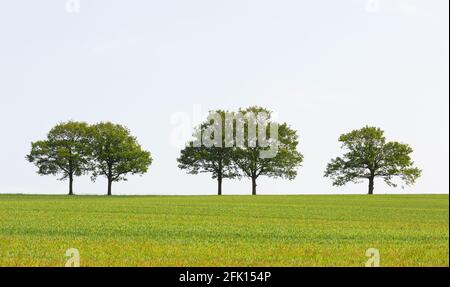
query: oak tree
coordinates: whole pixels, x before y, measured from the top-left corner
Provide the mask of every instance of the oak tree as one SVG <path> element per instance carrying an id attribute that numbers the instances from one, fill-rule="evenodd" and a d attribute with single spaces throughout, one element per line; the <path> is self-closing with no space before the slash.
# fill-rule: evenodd
<path id="1" fill-rule="evenodd" d="M 225 116 L 227 112 L 219 110 L 214 112 L 218 118 L 215 119 L 211 118 L 197 127 L 193 135 L 193 139 L 187 143 L 186 147 L 182 150 L 178 160 L 178 168 L 185 170 L 190 174 L 207 173 L 211 173 L 211 177 L 217 180 L 218 195 L 222 195 L 222 183 L 224 178 L 234 178 L 240 176 L 233 165 L 232 158 L 233 148 L 225 145 Z M 215 142 L 207 145 L 203 139 L 214 141 L 216 137 Z"/>
<path id="2" fill-rule="evenodd" d="M 342 143 L 342 148 L 346 151 L 343 156 L 331 160 L 326 169 L 324 176 L 332 178 L 334 186 L 342 186 L 349 182 L 358 182 L 362 179 L 367 179 L 369 183 L 368 190 L 368 194 L 373 194 L 375 178 L 380 177 L 390 186 L 398 186 L 393 180 L 398 177 L 408 185 L 414 184 L 416 180 L 421 174 L 421 170 L 415 167 L 410 155 L 413 151 L 409 145 L 393 141 L 387 142 L 383 131 L 379 128 L 366 126 L 358 130 L 354 130 L 349 133 L 340 136 L 338 141 Z"/>
<path id="3" fill-rule="evenodd" d="M 46 140 L 37 141 L 32 143 L 31 152 L 26 157 L 28 161 L 35 164 L 38 168 L 38 174 L 45 175 L 61 175 L 60 180 L 64 180 L 68 179 L 69 183 L 69 195 L 73 195 L 73 182 L 75 176 L 80 176 L 88 171 L 89 165 L 87 148 L 88 144 L 88 132 L 89 126 L 83 122 L 68 121 L 70 122 L 61 123 L 52 128 L 48 134 Z"/>
<path id="4" fill-rule="evenodd" d="M 127 174 L 143 174 L 147 172 L 152 160 L 150 152 L 143 150 L 136 138 L 131 135 L 129 130 L 124 126 L 107 122 L 103 122 L 92 126 L 90 134 L 91 141 L 90 145 L 92 180 L 94 180 L 101 175 L 107 178 L 108 184 L 107 195 L 112 195 L 112 182 L 125 181 Z"/>
<path id="5" fill-rule="evenodd" d="M 261 176 L 266 176 L 275 178 L 279 177 L 291 180 L 297 176 L 297 170 L 303 160 L 303 156 L 297 149 L 299 142 L 297 133 L 285 123 L 277 123 L 271 120 L 272 114 L 269 110 L 259 107 L 251 107 L 239 111 L 240 116 L 236 121 L 236 126 L 237 132 L 242 126 L 244 140 L 242 144 L 237 146 L 233 153 L 233 161 L 242 173 L 242 175 L 251 179 L 252 183 L 252 195 L 256 195 L 257 187 L 257 179 Z"/>

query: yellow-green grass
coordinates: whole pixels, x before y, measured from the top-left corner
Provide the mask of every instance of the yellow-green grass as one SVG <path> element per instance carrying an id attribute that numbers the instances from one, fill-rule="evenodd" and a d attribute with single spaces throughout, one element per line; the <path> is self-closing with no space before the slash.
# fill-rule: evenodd
<path id="1" fill-rule="evenodd" d="M 369 247 L 380 250 L 381 266 L 449 266 L 449 195 L 309 195 L 287 196 L 155 196 L 80 196 L 0 195 L 0 266 L 64 266 L 66 260 L 65 253 L 68 248 L 78 248 L 81 266 L 364 266 L 367 259 L 365 252 Z"/>

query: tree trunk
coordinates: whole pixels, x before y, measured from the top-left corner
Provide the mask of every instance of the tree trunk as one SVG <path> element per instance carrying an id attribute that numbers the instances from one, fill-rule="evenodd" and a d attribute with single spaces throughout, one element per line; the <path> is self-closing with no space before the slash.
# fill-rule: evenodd
<path id="1" fill-rule="evenodd" d="M 108 190 L 107 195 L 110 196 L 112 195 L 112 179 L 109 179 L 108 177 Z"/>
<path id="2" fill-rule="evenodd" d="M 69 195 L 73 195 L 73 175 L 69 175 Z"/>
<path id="3" fill-rule="evenodd" d="M 220 175 L 217 179 L 218 181 L 218 194 L 219 196 L 222 195 L 222 178 Z"/>
<path id="4" fill-rule="evenodd" d="M 257 188 L 256 179 L 257 179 L 256 176 L 252 176 L 252 195 L 256 195 L 256 186 Z"/>
<path id="5" fill-rule="evenodd" d="M 373 194 L 374 188 L 374 176 L 370 176 L 372 177 L 369 177 L 369 189 L 368 194 L 371 195 Z"/>

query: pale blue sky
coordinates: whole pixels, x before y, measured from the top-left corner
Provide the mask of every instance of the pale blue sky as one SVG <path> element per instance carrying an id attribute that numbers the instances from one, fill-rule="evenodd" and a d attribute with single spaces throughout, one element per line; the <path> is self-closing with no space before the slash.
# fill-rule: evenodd
<path id="1" fill-rule="evenodd" d="M 330 180 L 322 177 L 327 161 L 341 152 L 337 140 L 340 134 L 367 124 L 383 127 L 389 139 L 406 142 L 414 148 L 414 160 L 423 170 L 423 176 L 413 188 L 393 189 L 378 181 L 374 193 L 448 193 L 449 187 L 449 0 L 379 0 L 379 10 L 367 9 L 367 0 L 253 1 L 172 0 L 166 1 L 144 1 L 80 0 L 81 13 L 68 13 L 65 8 L 66 0 L 0 0 L 0 96 L 1 102 L 0 125 L 3 135 L 0 144 L 0 193 L 67 193 L 67 185 L 51 176 L 41 177 L 35 173 L 36 169 L 23 158 L 29 151 L 31 141 L 42 139 L 55 123 L 71 119 L 91 122 L 107 120 L 127 125 L 143 146 L 151 151 L 155 160 L 148 174 L 113 186 L 114 194 L 216 194 L 216 183 L 208 175 L 192 176 L 178 170 L 176 160 L 179 150 L 171 145 L 170 137 L 174 127 L 169 120 L 175 112 L 192 113 L 193 105 L 200 104 L 205 111 L 218 108 L 234 109 L 258 104 L 276 111 L 280 120 L 289 122 L 300 134 L 300 150 L 306 158 L 295 181 L 260 178 L 258 188 L 259 194 L 280 193 L 366 193 L 366 183 L 338 188 L 332 187 Z M 75 181 L 75 192 L 79 194 L 105 194 L 107 184 L 102 178 L 92 185 L 87 176 Z M 244 179 L 236 182 L 224 181 L 224 194 L 250 194 L 251 181 Z"/>

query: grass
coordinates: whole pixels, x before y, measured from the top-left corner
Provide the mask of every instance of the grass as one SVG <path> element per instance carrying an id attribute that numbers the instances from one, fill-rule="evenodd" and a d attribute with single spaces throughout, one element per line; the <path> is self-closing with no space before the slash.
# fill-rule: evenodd
<path id="1" fill-rule="evenodd" d="M 65 250 L 72 247 L 80 250 L 81 266 L 364 266 L 367 259 L 364 252 L 369 248 L 377 248 L 380 252 L 382 266 L 449 266 L 449 195 L 354 195 L 248 196 L 168 196 L 114 197 L 82 196 L 0 195 L 0 266 L 65 266 Z"/>

